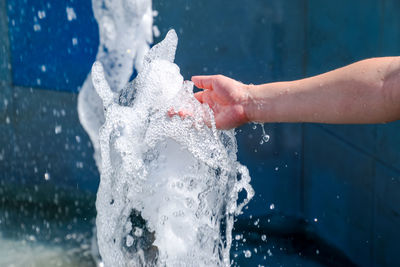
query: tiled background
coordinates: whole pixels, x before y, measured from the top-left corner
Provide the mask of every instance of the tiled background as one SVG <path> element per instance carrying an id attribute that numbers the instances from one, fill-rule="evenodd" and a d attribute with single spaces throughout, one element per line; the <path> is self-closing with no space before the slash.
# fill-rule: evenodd
<path id="1" fill-rule="evenodd" d="M 256 196 L 246 213 L 256 215 L 271 213 L 303 217 L 312 223 L 319 235 L 342 250 L 355 262 L 363 266 L 396 266 L 400 264 L 398 241 L 400 237 L 400 123 L 381 124 L 383 125 L 345 125 L 269 124 L 264 126 L 272 138 L 267 144 L 259 145 L 261 130 L 259 126 L 254 131 L 250 124 L 238 129 L 239 159 L 249 167 Z M 17 186 L 22 191 L 30 192 L 34 186 L 43 187 L 54 186 L 69 190 L 82 190 L 95 194 L 99 178 L 92 156 L 92 150 L 87 136 L 79 124 L 76 108 L 77 92 L 89 71 L 97 50 L 98 42 L 97 26 L 93 18 L 90 0 L 66 0 L 60 1 L 38 0 L 0 0 L 0 182 L 2 187 Z M 295 79 L 320 73 L 369 57 L 400 54 L 400 1 L 396 0 L 275 0 L 225 1 L 153 0 L 153 8 L 160 13 L 154 20 L 161 32 L 160 41 L 169 28 L 175 28 L 180 37 L 176 60 L 186 80 L 196 74 L 224 74 L 247 83 L 258 83 Z M 76 20 L 67 20 L 66 7 L 75 8 Z M 44 180 L 45 172 L 51 176 L 49 180 Z M 46 17 L 39 16 L 39 11 L 45 11 Z M 268 209 L 273 202 L 275 210 Z"/>

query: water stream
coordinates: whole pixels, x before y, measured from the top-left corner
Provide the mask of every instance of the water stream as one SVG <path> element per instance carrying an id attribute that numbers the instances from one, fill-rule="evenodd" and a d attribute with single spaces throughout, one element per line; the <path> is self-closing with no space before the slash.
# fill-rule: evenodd
<path id="1" fill-rule="evenodd" d="M 94 63 L 92 71 L 93 83 L 103 102 L 105 114 L 105 122 L 100 131 L 100 147 L 102 163 L 101 180 L 97 196 L 97 218 L 96 222 L 100 254 L 106 266 L 230 266 L 229 252 L 232 240 L 231 234 L 234 216 L 240 214 L 242 208 L 253 196 L 253 190 L 249 184 L 250 178 L 247 168 L 237 162 L 236 157 L 237 149 L 234 131 L 219 131 L 215 129 L 212 112 L 207 105 L 200 104 L 193 96 L 193 84 L 183 80 L 178 66 L 173 63 L 178 39 L 175 32 L 171 30 L 163 41 L 152 48 L 144 59 L 143 67 L 136 78 L 118 93 L 114 93 L 107 82 L 101 62 Z M 184 118 L 177 116 L 171 117 L 167 115 L 171 109 L 185 111 L 191 115 Z M 247 197 L 238 204 L 238 195 L 244 189 L 247 193 Z M 204 120 L 210 120 L 212 127 L 208 127 Z"/>

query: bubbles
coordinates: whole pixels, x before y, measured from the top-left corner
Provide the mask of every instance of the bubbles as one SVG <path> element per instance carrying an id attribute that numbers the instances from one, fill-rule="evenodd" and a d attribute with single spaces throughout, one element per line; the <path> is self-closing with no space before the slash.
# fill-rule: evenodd
<path id="1" fill-rule="evenodd" d="M 154 46 L 145 57 L 142 69 L 134 80 L 117 93 L 113 92 L 106 80 L 101 63 L 94 64 L 92 71 L 93 84 L 102 100 L 105 113 L 105 122 L 100 131 L 101 171 L 101 178 L 96 205 L 98 214 L 96 221 L 100 254 L 106 266 L 148 265 L 167 266 L 230 266 L 229 254 L 232 240 L 233 218 L 238 215 L 255 193 L 249 184 L 250 180 L 248 169 L 237 162 L 236 154 L 237 148 L 234 131 L 217 131 L 213 122 L 210 129 L 204 122 L 204 118 L 213 118 L 212 112 L 208 106 L 200 104 L 193 96 L 193 84 L 183 80 L 178 66 L 173 63 L 177 44 L 177 37 L 175 31 L 170 31 L 162 42 Z M 184 110 L 192 115 L 184 118 L 177 116 L 170 117 L 166 114 L 172 108 L 177 111 Z M 239 193 L 242 189 L 248 194 L 242 203 L 237 203 Z"/>
<path id="2" fill-rule="evenodd" d="M 128 235 L 126 239 L 126 245 L 127 247 L 131 247 L 133 245 L 134 241 L 133 237 L 130 235 Z"/>
<path id="3" fill-rule="evenodd" d="M 149 44 L 153 42 L 153 17 L 152 4 L 151 0 L 116 0 L 114 1 L 92 1 L 92 6 L 94 15 L 99 27 L 100 42 L 96 60 L 102 63 L 105 71 L 106 78 L 112 91 L 116 92 L 122 89 L 128 82 L 132 74 L 133 69 L 140 70 L 143 63 L 144 55 L 149 51 Z M 101 162 L 99 148 L 99 130 L 105 121 L 102 101 L 94 89 L 91 75 L 88 75 L 80 91 L 78 98 L 78 109 L 79 119 L 83 127 L 88 134 L 92 143 L 94 150 L 94 156 L 98 167 L 100 170 Z M 65 11 L 69 22 L 76 19 L 77 15 L 72 7 L 67 7 Z M 72 39 L 73 46 L 77 46 L 80 40 L 76 39 Z"/>

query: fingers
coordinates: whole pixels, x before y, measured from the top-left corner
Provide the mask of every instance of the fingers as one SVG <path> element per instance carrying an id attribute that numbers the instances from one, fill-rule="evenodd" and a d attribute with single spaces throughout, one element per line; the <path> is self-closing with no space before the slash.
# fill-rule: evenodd
<path id="1" fill-rule="evenodd" d="M 203 104 L 204 103 L 203 98 L 203 96 L 204 92 L 202 91 L 203 92 L 198 92 L 194 94 L 194 96 L 199 102 Z"/>
<path id="2" fill-rule="evenodd" d="M 212 90 L 213 88 L 213 82 L 217 79 L 218 75 L 212 75 L 210 76 L 193 76 L 191 79 L 195 86 L 202 89 L 207 89 Z"/>
<path id="3" fill-rule="evenodd" d="M 177 114 L 174 109 L 173 107 L 172 107 L 168 109 L 167 113 L 168 117 L 172 118 L 173 116 L 177 115 Z"/>
<path id="4" fill-rule="evenodd" d="M 182 119 L 186 119 L 188 117 L 193 117 L 193 114 L 190 112 L 185 110 L 181 110 L 177 112 L 175 111 L 173 107 L 172 107 L 168 109 L 167 114 L 168 117 L 171 118 L 175 116 L 179 116 Z"/>

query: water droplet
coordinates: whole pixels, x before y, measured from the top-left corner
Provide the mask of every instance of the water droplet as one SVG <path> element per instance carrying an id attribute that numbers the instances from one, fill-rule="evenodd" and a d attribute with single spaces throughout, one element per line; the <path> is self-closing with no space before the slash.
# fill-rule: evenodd
<path id="1" fill-rule="evenodd" d="M 73 8 L 71 7 L 66 7 L 67 18 L 69 22 L 70 21 L 75 20 L 77 18 L 76 15 L 76 14 Z"/>
<path id="2" fill-rule="evenodd" d="M 270 250 L 269 248 L 267 251 L 268 256 L 272 257 L 271 256 L 273 255 L 271 251 Z"/>
<path id="3" fill-rule="evenodd" d="M 50 175 L 47 171 L 44 175 L 44 179 L 47 181 L 50 180 Z"/>
<path id="4" fill-rule="evenodd" d="M 38 18 L 41 19 L 45 18 L 46 16 L 46 12 L 43 10 L 39 10 L 38 13 Z"/>
<path id="5" fill-rule="evenodd" d="M 275 205 L 273 204 L 274 203 L 270 204 L 270 208 L 269 206 L 270 210 L 274 210 L 275 209 Z"/>
<path id="6" fill-rule="evenodd" d="M 55 134 L 60 134 L 62 131 L 62 126 L 60 125 L 56 125 L 55 128 Z"/>
<path id="7" fill-rule="evenodd" d="M 35 32 L 41 31 L 41 27 L 40 24 L 35 24 L 34 23 L 33 28 Z"/>
<path id="8" fill-rule="evenodd" d="M 251 251 L 249 250 L 245 250 L 244 253 L 245 258 L 250 258 L 251 256 Z"/>

